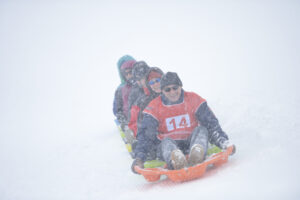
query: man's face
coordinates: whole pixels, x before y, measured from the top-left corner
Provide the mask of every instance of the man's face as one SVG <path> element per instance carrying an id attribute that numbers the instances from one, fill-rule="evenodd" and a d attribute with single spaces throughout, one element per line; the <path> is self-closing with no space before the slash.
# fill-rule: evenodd
<path id="1" fill-rule="evenodd" d="M 139 80 L 137 80 L 137 83 L 140 85 L 138 86 L 145 87 L 146 87 L 146 78 L 144 77 Z"/>
<path id="2" fill-rule="evenodd" d="M 127 80 L 131 79 L 133 77 L 132 73 L 132 69 L 127 69 L 124 71 L 124 75 L 126 79 Z"/>
<path id="3" fill-rule="evenodd" d="M 165 87 L 164 88 L 162 91 L 165 96 L 166 96 L 169 101 L 174 102 L 178 101 L 180 97 L 181 93 L 181 87 L 177 85 L 171 84 L 173 85 L 169 85 Z"/>

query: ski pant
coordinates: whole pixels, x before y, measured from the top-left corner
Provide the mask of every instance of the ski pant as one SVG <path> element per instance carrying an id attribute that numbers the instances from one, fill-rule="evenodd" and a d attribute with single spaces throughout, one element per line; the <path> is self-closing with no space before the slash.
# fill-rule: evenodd
<path id="1" fill-rule="evenodd" d="M 205 127 L 201 126 L 197 126 L 193 131 L 189 138 L 186 140 L 174 140 L 170 138 L 167 138 L 163 139 L 158 147 L 157 156 L 159 159 L 165 161 L 167 164 L 169 169 L 172 168 L 171 161 L 171 154 L 174 150 L 179 149 L 185 154 L 185 155 L 189 153 L 192 147 L 196 144 L 200 144 L 204 149 L 205 153 L 204 155 L 206 155 L 208 147 L 208 131 Z"/>

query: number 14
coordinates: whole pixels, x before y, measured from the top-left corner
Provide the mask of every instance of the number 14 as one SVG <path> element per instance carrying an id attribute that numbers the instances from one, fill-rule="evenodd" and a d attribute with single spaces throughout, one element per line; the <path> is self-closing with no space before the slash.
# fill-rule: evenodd
<path id="1" fill-rule="evenodd" d="M 181 128 L 189 127 L 191 126 L 190 119 L 188 114 L 184 114 L 186 115 L 183 115 L 172 117 L 166 119 L 166 123 L 168 131 L 170 131 Z"/>

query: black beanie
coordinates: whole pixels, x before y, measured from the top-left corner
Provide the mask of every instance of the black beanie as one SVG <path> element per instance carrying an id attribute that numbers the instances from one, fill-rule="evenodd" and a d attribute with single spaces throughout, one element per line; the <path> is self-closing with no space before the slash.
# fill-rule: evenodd
<path id="1" fill-rule="evenodd" d="M 140 61 L 136 62 L 133 66 L 133 76 L 135 80 L 139 80 L 147 75 L 148 72 L 150 68 L 147 64 L 147 63 L 143 61 Z"/>
<path id="2" fill-rule="evenodd" d="M 160 84 L 161 85 L 161 89 L 162 89 L 167 86 L 170 85 L 174 84 L 175 85 L 182 86 L 182 83 L 180 79 L 177 74 L 178 73 L 172 72 L 168 72 L 162 76 Z"/>

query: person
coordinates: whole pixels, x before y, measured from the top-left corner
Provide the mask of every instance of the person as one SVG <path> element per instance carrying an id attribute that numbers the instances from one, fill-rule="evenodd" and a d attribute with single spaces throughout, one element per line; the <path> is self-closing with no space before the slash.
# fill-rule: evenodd
<path id="1" fill-rule="evenodd" d="M 157 67 L 151 67 L 147 73 L 144 80 L 146 87 L 145 89 L 144 87 L 144 93 L 140 93 L 136 100 L 131 107 L 130 114 L 130 120 L 128 125 L 129 127 L 133 132 L 135 138 L 136 138 L 138 126 L 142 120 L 142 112 L 144 109 L 149 103 L 151 101 L 155 98 L 160 95 L 161 91 L 160 86 L 160 80 L 163 74 L 163 71 Z"/>
<path id="2" fill-rule="evenodd" d="M 150 68 L 146 62 L 144 61 L 139 61 L 135 63 L 133 67 L 133 76 L 135 83 L 129 95 L 129 112 L 128 114 L 130 118 L 130 112 L 131 108 L 136 102 L 139 97 L 145 94 L 149 94 L 149 91 L 147 87 L 146 80 L 146 76 L 148 73 Z"/>
<path id="3" fill-rule="evenodd" d="M 115 92 L 113 104 L 113 112 L 115 116 L 116 116 L 118 121 L 121 125 L 122 129 L 128 122 L 128 116 L 129 106 L 128 97 L 134 83 L 134 81 L 132 73 L 133 66 L 136 62 L 133 58 L 127 55 L 120 58 L 117 65 L 120 73 L 121 82 L 122 82 L 118 87 Z"/>
<path id="4" fill-rule="evenodd" d="M 133 144 L 137 143 L 136 142 L 136 138 L 134 133 L 132 129 L 128 126 L 128 122 L 130 121 L 131 117 L 131 108 L 134 104 L 137 99 L 142 95 L 149 92 L 146 86 L 146 75 L 148 72 L 150 68 L 145 61 L 137 61 L 133 66 L 132 73 L 133 79 L 135 82 L 132 87 L 132 88 L 129 93 L 128 98 L 128 105 L 127 122 L 124 127 L 123 131 L 127 142 L 132 145 L 132 148 L 134 148 Z"/>
<path id="5" fill-rule="evenodd" d="M 117 63 L 118 72 L 121 80 L 121 84 L 120 85 L 124 84 L 126 81 L 123 75 L 122 76 L 121 68 L 122 64 L 127 61 L 132 60 L 136 61 L 135 60 L 135 58 L 134 58 L 130 55 L 125 55 L 121 57 L 120 57 Z"/>
<path id="6" fill-rule="evenodd" d="M 135 165 L 143 168 L 143 164 L 146 159 L 148 153 L 153 147 L 157 148 L 157 158 L 166 162 L 168 169 L 181 169 L 185 167 L 192 166 L 201 163 L 205 158 L 209 142 L 216 145 L 222 149 L 226 149 L 229 144 L 229 139 L 227 135 L 222 129 L 217 119 L 207 104 L 206 100 L 195 93 L 189 92 L 183 90 L 181 81 L 176 72 L 167 72 L 161 79 L 160 85 L 162 91 L 161 95 L 150 102 L 143 112 L 143 119 L 137 134 L 138 142 L 135 151 L 135 159 L 132 164 L 132 170 L 135 174 Z M 189 155 L 187 160 L 185 155 Z"/>
<path id="7" fill-rule="evenodd" d="M 140 81 L 143 83 L 139 85 L 143 87 L 143 92 L 141 92 L 135 96 L 137 96 L 136 100 L 132 106 L 130 111 L 130 120 L 128 124 L 128 129 L 126 132 L 127 137 L 131 138 L 131 140 L 129 139 L 132 143 L 131 144 L 133 150 L 133 152 L 138 142 L 137 139 L 137 131 L 143 116 L 142 112 L 151 100 L 155 98 L 159 95 L 161 91 L 160 86 L 160 80 L 163 74 L 162 70 L 156 67 L 152 67 L 147 70 L 146 76 L 142 75 L 142 79 L 137 79 L 137 82 Z M 157 149 L 153 148 L 148 152 L 147 156 L 147 160 L 152 160 L 156 158 L 156 150 Z"/>

